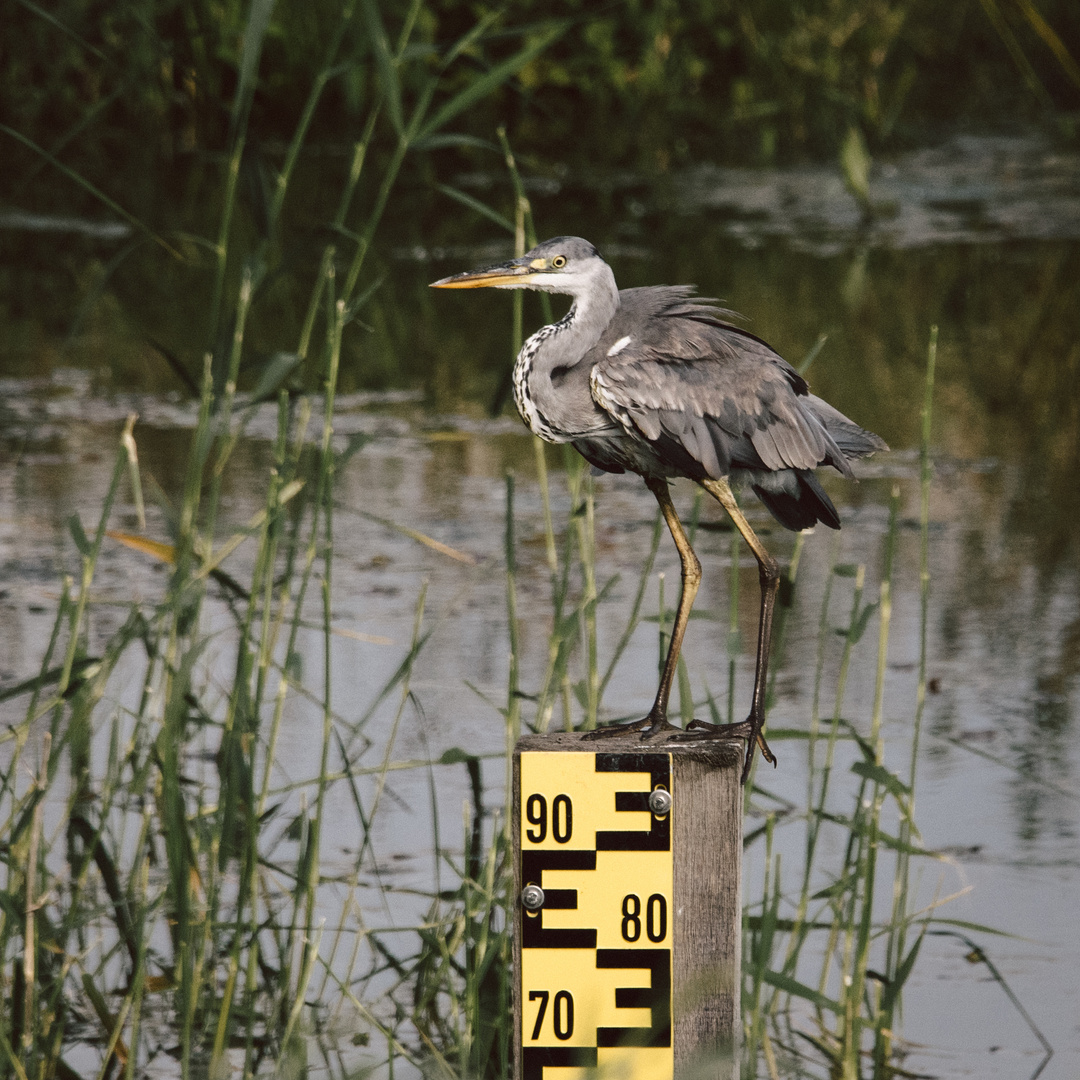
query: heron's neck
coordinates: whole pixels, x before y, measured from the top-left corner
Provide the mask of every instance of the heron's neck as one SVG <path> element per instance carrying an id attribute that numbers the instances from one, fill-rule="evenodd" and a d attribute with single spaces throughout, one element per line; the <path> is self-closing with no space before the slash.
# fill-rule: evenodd
<path id="1" fill-rule="evenodd" d="M 530 350 L 529 365 L 535 376 L 549 376 L 554 369 L 571 367 L 581 360 L 599 339 L 613 318 L 619 306 L 619 293 L 611 268 L 603 264 L 596 274 L 591 276 L 587 287 L 573 293 L 574 302 L 566 316 L 556 323 L 544 327 L 530 338 L 522 352 L 522 358 Z"/>
<path id="2" fill-rule="evenodd" d="M 597 410 L 586 389 L 585 400 L 578 401 L 577 396 L 558 392 L 551 379 L 556 371 L 565 372 L 579 363 L 600 338 L 612 320 L 619 306 L 619 296 L 613 273 L 605 264 L 589 283 L 589 287 L 573 294 L 574 301 L 567 315 L 560 321 L 543 327 L 526 341 L 517 359 L 514 372 L 515 399 L 523 419 L 534 432 L 549 441 L 564 442 L 589 427 Z"/>
<path id="3" fill-rule="evenodd" d="M 580 360 L 599 339 L 612 320 L 619 305 L 619 297 L 614 275 L 606 264 L 593 280 L 594 287 L 587 292 L 576 294 L 570 310 L 561 322 L 555 325 L 559 327 L 558 333 L 547 339 L 555 356 L 550 366 L 569 366 Z"/>

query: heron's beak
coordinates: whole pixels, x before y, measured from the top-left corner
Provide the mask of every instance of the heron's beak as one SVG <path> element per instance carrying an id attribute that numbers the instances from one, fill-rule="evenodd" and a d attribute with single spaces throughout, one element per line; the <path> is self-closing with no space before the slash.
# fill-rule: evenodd
<path id="1" fill-rule="evenodd" d="M 537 268 L 529 263 L 513 260 L 505 263 L 444 278 L 432 283 L 429 287 L 438 288 L 465 289 L 491 287 L 518 288 L 526 286 L 535 279 Z"/>

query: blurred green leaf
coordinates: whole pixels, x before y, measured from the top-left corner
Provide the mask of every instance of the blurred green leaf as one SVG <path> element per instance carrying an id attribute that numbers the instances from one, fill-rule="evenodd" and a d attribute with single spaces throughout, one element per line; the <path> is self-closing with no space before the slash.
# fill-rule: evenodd
<path id="1" fill-rule="evenodd" d="M 500 148 L 494 143 L 489 140 L 465 134 L 443 133 L 415 139 L 411 145 L 414 150 L 430 151 L 447 148 L 470 148 L 490 150 L 496 153 L 501 153 Z"/>
<path id="2" fill-rule="evenodd" d="M 883 787 L 898 799 L 902 800 L 911 795 L 911 788 L 883 766 L 864 761 L 857 761 L 852 764 L 851 771 L 859 776 Z"/>
<path id="3" fill-rule="evenodd" d="M 262 368 L 257 382 L 252 392 L 252 400 L 256 402 L 261 401 L 273 395 L 290 374 L 302 363 L 302 357 L 294 352 L 279 351 L 273 354 Z"/>
<path id="4" fill-rule="evenodd" d="M 242 124 L 246 116 L 255 91 L 262 48 L 274 9 L 276 0 L 251 0 L 246 24 L 243 30 L 238 83 L 234 104 L 233 121 L 234 125 Z"/>
<path id="5" fill-rule="evenodd" d="M 84 530 L 78 515 L 74 513 L 68 516 L 67 523 L 72 537 L 80 553 L 84 556 L 89 556 L 92 551 L 92 545 Z"/>
<path id="6" fill-rule="evenodd" d="M 765 982 L 790 995 L 804 999 L 812 1003 L 817 1008 L 837 1014 L 842 1014 L 843 1010 L 839 1003 L 786 975 L 770 970 L 766 970 L 763 977 Z"/>
<path id="7" fill-rule="evenodd" d="M 379 74 L 379 80 L 385 96 L 388 113 L 395 132 L 401 137 L 404 132 L 404 127 L 400 80 L 397 68 L 397 62 L 391 52 L 389 43 L 376 0 L 363 0 L 363 10 Z"/>
<path id="8" fill-rule="evenodd" d="M 439 130 L 461 113 L 476 104 L 496 90 L 530 61 L 540 54 L 562 35 L 570 24 L 564 20 L 553 24 L 534 41 L 506 60 L 494 66 L 485 74 L 469 84 L 445 103 L 417 133 L 415 138 L 422 139 Z"/>
<path id="9" fill-rule="evenodd" d="M 56 666 L 32 678 L 24 680 L 0 691 L 0 703 L 27 693 L 32 693 L 58 683 L 64 671 L 63 666 Z M 101 657 L 85 657 L 74 661 L 71 668 L 68 687 L 69 692 L 81 686 L 85 680 L 94 676 L 101 663 Z"/>
<path id="10" fill-rule="evenodd" d="M 797 369 L 800 375 L 805 375 L 808 371 L 810 367 L 821 351 L 828 339 L 828 334 L 822 333 L 797 366 Z"/>
<path id="11" fill-rule="evenodd" d="M 878 602 L 874 602 L 863 607 L 860 611 L 851 627 L 850 632 L 851 639 L 853 643 L 857 643 L 861 638 L 865 632 L 866 628 L 871 617 L 878 608 Z"/>
<path id="12" fill-rule="evenodd" d="M 926 935 L 925 926 L 913 945 L 898 967 L 893 978 L 886 986 L 882 996 L 882 1011 L 887 1012 L 893 1009 L 911 973 Z"/>
<path id="13" fill-rule="evenodd" d="M 856 125 L 851 125 L 840 150 L 840 163 L 846 185 L 864 210 L 870 207 L 869 189 L 869 174 L 871 163 L 871 158 L 861 132 Z"/>
<path id="14" fill-rule="evenodd" d="M 515 231 L 514 223 L 478 199 L 446 184 L 437 184 L 436 189 L 459 203 L 480 214 L 497 225 L 505 231 L 513 235 Z"/>
<path id="15" fill-rule="evenodd" d="M 446 750 L 439 756 L 438 763 L 446 765 L 466 763 L 477 760 L 477 755 L 468 753 L 458 747 L 454 747 Z"/>

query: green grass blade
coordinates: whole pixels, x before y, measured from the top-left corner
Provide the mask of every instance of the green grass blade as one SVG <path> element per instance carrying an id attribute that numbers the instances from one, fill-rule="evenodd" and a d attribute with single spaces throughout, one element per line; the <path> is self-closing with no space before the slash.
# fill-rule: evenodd
<path id="1" fill-rule="evenodd" d="M 445 184 L 436 184 L 436 189 L 450 198 L 485 217 L 512 235 L 515 231 L 515 225 L 507 218 L 480 200 L 464 192 Z"/>
<path id="2" fill-rule="evenodd" d="M 440 107 L 430 119 L 419 128 L 414 137 L 420 139 L 425 138 L 440 130 L 456 117 L 490 95 L 529 62 L 537 57 L 565 32 L 570 23 L 559 21 L 551 25 L 532 42 L 507 59 L 495 65 L 487 72 L 460 91 Z"/>
<path id="3" fill-rule="evenodd" d="M 158 234 L 74 170 L 70 168 L 26 136 L 4 124 L 0 124 L 0 132 L 6 134 L 40 156 L 100 202 L 122 218 L 177 260 L 183 261 L 182 254 Z"/>
<path id="4" fill-rule="evenodd" d="M 275 5 L 277 0 L 250 0 L 247 20 L 243 30 L 237 89 L 233 109 L 234 132 L 245 125 L 254 95 L 258 77 L 258 71 L 263 46 Z"/>
<path id="5" fill-rule="evenodd" d="M 763 975 L 764 981 L 785 993 L 808 1001 L 818 1009 L 838 1015 L 842 1013 L 843 1009 L 840 1003 L 789 976 L 770 970 L 766 970 Z"/>
<path id="6" fill-rule="evenodd" d="M 389 118 L 396 134 L 402 138 L 405 130 L 400 78 L 397 66 L 397 61 L 391 50 L 388 38 L 376 0 L 363 0 L 363 7 L 366 24 L 379 75 L 380 83 L 385 99 Z"/>

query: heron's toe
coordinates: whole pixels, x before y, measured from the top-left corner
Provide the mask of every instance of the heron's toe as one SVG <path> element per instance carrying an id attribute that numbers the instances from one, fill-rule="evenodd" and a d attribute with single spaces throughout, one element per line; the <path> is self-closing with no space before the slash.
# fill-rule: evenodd
<path id="1" fill-rule="evenodd" d="M 597 728 L 583 734 L 583 741 L 594 741 L 622 735 L 627 735 L 637 732 L 642 732 L 642 738 L 648 737 L 649 731 L 649 719 L 645 719 L 621 724 L 614 724 Z"/>

